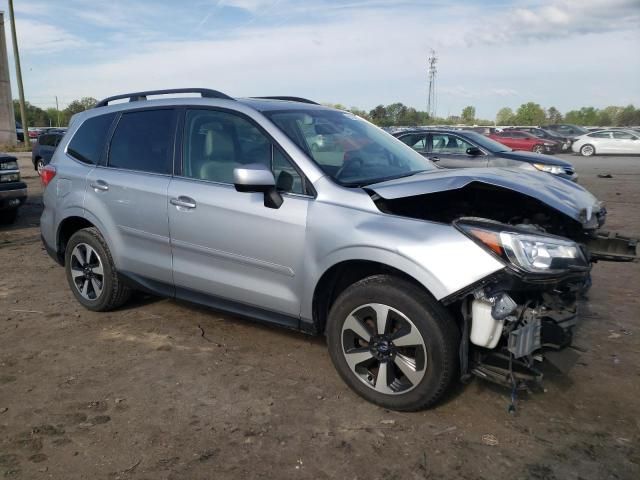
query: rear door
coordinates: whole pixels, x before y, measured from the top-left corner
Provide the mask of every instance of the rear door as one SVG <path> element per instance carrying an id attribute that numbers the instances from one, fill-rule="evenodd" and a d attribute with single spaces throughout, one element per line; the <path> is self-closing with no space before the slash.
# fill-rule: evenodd
<path id="1" fill-rule="evenodd" d="M 86 210 L 102 222 L 105 234 L 109 236 L 110 244 L 118 270 L 143 283 L 151 281 L 160 283 L 153 285 L 158 288 L 166 288 L 168 293 L 172 292 L 172 283 L 171 255 L 167 208 L 167 192 L 171 177 L 175 137 L 176 111 L 170 108 L 136 110 L 122 113 L 116 120 L 112 136 L 102 162 L 89 173 L 85 204 Z"/>
<path id="2" fill-rule="evenodd" d="M 622 131 L 612 131 L 613 142 L 615 146 L 616 153 L 629 154 L 636 153 L 640 153 L 638 146 L 638 140 L 636 136 L 628 132 Z"/>
<path id="3" fill-rule="evenodd" d="M 429 134 L 427 141 L 429 150 L 428 158 L 444 168 L 459 168 L 486 167 L 488 163 L 488 159 L 486 155 L 470 155 L 466 153 L 468 149 L 475 146 L 460 136 L 450 133 L 433 132 Z"/>

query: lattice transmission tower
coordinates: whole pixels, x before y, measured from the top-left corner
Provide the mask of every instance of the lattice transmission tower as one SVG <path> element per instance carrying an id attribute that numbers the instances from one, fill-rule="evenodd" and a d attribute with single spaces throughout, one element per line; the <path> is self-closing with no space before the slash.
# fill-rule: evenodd
<path id="1" fill-rule="evenodd" d="M 438 58 L 437 58 L 435 50 L 431 49 L 430 54 L 428 58 L 428 81 L 429 83 L 428 88 L 427 111 L 428 115 L 432 118 L 436 116 L 437 105 L 436 94 L 436 84 L 437 68 L 436 66 Z"/>

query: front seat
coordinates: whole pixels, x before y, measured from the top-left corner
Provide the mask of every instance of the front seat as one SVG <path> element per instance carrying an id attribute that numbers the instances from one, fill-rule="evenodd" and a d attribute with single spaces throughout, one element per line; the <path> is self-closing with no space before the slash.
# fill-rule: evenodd
<path id="1" fill-rule="evenodd" d="M 448 140 L 447 147 L 445 147 L 449 150 L 457 150 L 458 148 L 458 144 L 455 138 L 456 137 L 449 137 Z"/>
<path id="2" fill-rule="evenodd" d="M 229 135 L 227 135 L 217 130 L 208 130 L 205 136 L 204 147 L 204 154 L 205 160 L 200 169 L 200 179 L 226 183 L 233 183 L 233 171 L 236 165 L 235 152 L 235 146 Z"/>

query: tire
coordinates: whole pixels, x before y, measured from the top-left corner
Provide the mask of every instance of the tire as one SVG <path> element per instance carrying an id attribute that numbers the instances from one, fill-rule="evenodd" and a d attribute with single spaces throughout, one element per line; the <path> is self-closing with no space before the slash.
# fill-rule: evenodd
<path id="1" fill-rule="evenodd" d="M 442 306 L 426 292 L 406 280 L 387 275 L 375 275 L 355 283 L 342 292 L 331 307 L 326 330 L 327 340 L 331 359 L 339 374 L 351 389 L 367 400 L 387 409 L 402 411 L 415 411 L 434 405 L 453 384 L 457 375 L 459 363 L 458 356 L 460 336 L 456 323 Z M 386 333 L 372 335 L 379 318 L 386 318 Z M 386 366 L 386 382 L 380 376 L 383 371 L 379 366 Z"/>
<path id="2" fill-rule="evenodd" d="M 582 156 L 589 157 L 595 155 L 595 148 L 590 144 L 584 144 L 580 149 L 580 153 Z"/>
<path id="3" fill-rule="evenodd" d="M 12 209 L 0 211 L 0 224 L 5 225 L 9 225 L 13 224 L 16 220 L 18 215 L 18 209 L 16 208 L 12 208 Z"/>
<path id="4" fill-rule="evenodd" d="M 67 280 L 72 291 L 77 300 L 86 308 L 93 311 L 108 311 L 117 308 L 125 303 L 131 295 L 131 290 L 123 283 L 118 274 L 108 247 L 104 239 L 97 229 L 93 227 L 79 230 L 71 236 L 65 251 L 65 268 Z"/>
<path id="5" fill-rule="evenodd" d="M 45 165 L 43 159 L 40 158 L 36 160 L 35 167 L 36 172 L 37 170 L 38 175 L 42 175 L 42 171 Z"/>
<path id="6" fill-rule="evenodd" d="M 540 154 L 543 154 L 544 152 L 544 146 L 539 144 L 537 144 L 532 148 L 532 152 Z"/>

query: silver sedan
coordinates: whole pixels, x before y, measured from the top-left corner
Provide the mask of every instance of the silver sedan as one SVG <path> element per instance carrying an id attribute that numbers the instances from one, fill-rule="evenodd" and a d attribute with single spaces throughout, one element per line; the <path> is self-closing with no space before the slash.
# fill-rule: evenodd
<path id="1" fill-rule="evenodd" d="M 590 156 L 598 154 L 640 154 L 640 134 L 631 130 L 603 130 L 590 133 L 577 137 L 572 146 L 573 152 L 578 153 L 584 156 Z"/>

